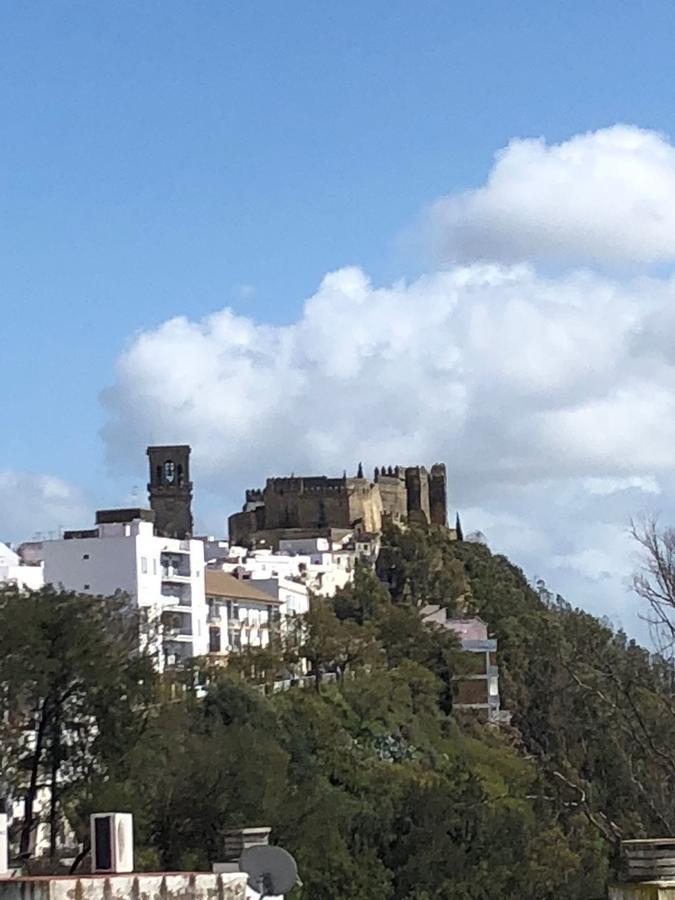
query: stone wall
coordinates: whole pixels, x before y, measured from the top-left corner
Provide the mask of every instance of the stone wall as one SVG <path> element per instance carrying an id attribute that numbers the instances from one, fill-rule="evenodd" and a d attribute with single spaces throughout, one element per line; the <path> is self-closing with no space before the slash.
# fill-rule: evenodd
<path id="1" fill-rule="evenodd" d="M 431 523 L 435 525 L 447 526 L 447 478 L 445 464 L 437 464 L 432 465 L 429 481 L 429 496 L 430 518 Z"/>
<path id="2" fill-rule="evenodd" d="M 336 479 L 324 477 L 304 478 L 268 479 L 264 493 L 265 529 L 292 528 L 322 528 L 330 526 L 340 528 L 350 528 L 350 502 L 346 479 Z"/>
<path id="3" fill-rule="evenodd" d="M 430 520 L 429 489 L 429 478 L 425 467 L 408 467 L 405 471 L 405 476 L 407 495 L 407 517 L 409 521 L 427 525 Z"/>
<path id="4" fill-rule="evenodd" d="M 362 530 L 371 533 L 376 533 L 382 530 L 382 502 L 378 485 L 372 484 L 365 479 L 347 479 L 347 486 L 349 501 L 349 528 L 356 523 L 360 524 Z"/>
<path id="5" fill-rule="evenodd" d="M 398 466 L 376 470 L 375 480 L 379 489 L 384 515 L 389 518 L 392 522 L 397 523 L 404 521 L 407 515 L 407 493 L 404 470 Z"/>
<path id="6" fill-rule="evenodd" d="M 384 517 L 396 522 L 408 521 L 423 524 L 447 525 L 445 465 L 435 463 L 430 475 L 424 467 L 388 467 L 376 469 L 373 483 L 363 477 L 361 467 L 356 478 L 330 478 L 325 476 L 276 478 L 268 478 L 264 490 L 252 489 L 247 492 L 243 511 L 228 517 L 230 542 L 248 546 L 262 534 L 284 530 L 320 530 L 328 528 L 350 530 L 357 526 L 368 533 L 380 533 Z"/>

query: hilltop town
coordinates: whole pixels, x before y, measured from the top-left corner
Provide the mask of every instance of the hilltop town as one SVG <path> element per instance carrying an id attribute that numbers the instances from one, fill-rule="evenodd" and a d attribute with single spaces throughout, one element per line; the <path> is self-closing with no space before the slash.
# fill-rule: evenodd
<path id="1" fill-rule="evenodd" d="M 457 539 L 457 530 L 447 527 L 447 490 L 445 466 L 376 467 L 372 482 L 365 478 L 360 463 L 354 477 L 331 478 L 324 476 L 269 478 L 263 490 L 247 490 L 243 511 L 228 516 L 229 539 L 194 535 L 191 448 L 187 445 L 148 446 L 148 507 L 97 510 L 93 527 L 66 531 L 56 539 L 25 542 L 14 549 L 0 544 L 0 582 L 35 589 L 47 584 L 94 596 L 109 596 L 121 591 L 153 621 L 159 671 L 201 657 L 226 664 L 229 656 L 247 648 L 265 648 L 290 617 L 304 616 L 310 609 L 310 596 L 329 598 L 352 582 L 358 565 L 376 567 L 383 528 L 415 526 L 442 528 L 449 540 Z M 486 656 L 482 690 L 473 690 L 474 703 L 495 718 L 499 710 L 496 664 Z M 482 637 L 481 653 L 489 646 L 494 658 L 494 641 L 489 643 L 484 625 L 458 620 L 452 628 Z M 441 609 L 430 605 L 424 614 L 436 621 Z"/>
<path id="2" fill-rule="evenodd" d="M 47 540 L 0 546 L 0 754 L 3 802 L 0 809 L 0 898 L 6 877 L 25 893 L 47 884 L 74 894 L 138 896 L 155 888 L 160 870 L 164 896 L 242 898 L 251 885 L 246 854 L 277 842 L 295 855 L 284 892 L 310 900 L 331 896 L 348 900 L 408 900 L 435 896 L 582 900 L 605 895 L 608 882 L 618 881 L 611 898 L 632 898 L 630 877 L 675 869 L 675 844 L 660 840 L 635 844 L 629 839 L 669 831 L 675 775 L 671 661 L 649 653 L 537 583 L 533 587 L 510 561 L 491 553 L 484 541 L 464 537 L 459 516 L 449 528 L 445 466 L 379 466 L 369 480 L 359 464 L 354 475 L 269 477 L 263 489 L 247 490 L 243 509 L 228 516 L 228 536 L 195 535 L 189 446 L 149 446 L 148 507 L 97 510 L 91 522 Z M 668 547 L 668 533 L 644 532 L 643 546 Z M 104 889 L 86 881 L 88 872 L 107 876 Z M 644 575 L 640 590 L 648 597 L 651 581 Z M 123 878 L 134 869 L 133 888 Z"/>

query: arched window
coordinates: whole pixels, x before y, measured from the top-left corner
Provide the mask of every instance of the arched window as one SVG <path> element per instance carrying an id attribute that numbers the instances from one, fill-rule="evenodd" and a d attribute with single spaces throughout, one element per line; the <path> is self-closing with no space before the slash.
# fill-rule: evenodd
<path id="1" fill-rule="evenodd" d="M 183 483 L 183 468 L 181 464 L 177 464 L 177 483 L 180 487 Z"/>
<path id="2" fill-rule="evenodd" d="M 166 482 L 170 484 L 174 482 L 176 474 L 175 465 L 172 460 L 167 460 L 164 464 L 164 477 Z"/>
<path id="3" fill-rule="evenodd" d="M 157 483 L 161 484 L 162 480 L 162 468 L 159 464 L 156 467 L 156 479 Z"/>

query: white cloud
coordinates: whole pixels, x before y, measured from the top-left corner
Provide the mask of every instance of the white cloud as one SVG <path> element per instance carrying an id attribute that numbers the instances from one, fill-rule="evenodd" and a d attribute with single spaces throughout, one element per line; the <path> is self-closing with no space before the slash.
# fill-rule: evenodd
<path id="1" fill-rule="evenodd" d="M 294 325 L 273 327 L 224 310 L 197 322 L 178 317 L 138 336 L 119 360 L 117 382 L 104 396 L 111 417 L 104 432 L 113 459 L 139 457 L 146 442 L 188 440 L 194 445 L 196 465 L 205 477 L 258 479 L 273 465 L 278 471 L 352 467 L 360 457 L 373 464 L 398 460 L 445 458 L 460 475 L 462 500 L 485 484 L 534 481 L 554 477 L 643 477 L 670 470 L 675 439 L 675 365 L 663 357 L 645 367 L 645 348 L 634 341 L 645 320 L 675 304 L 674 281 L 621 283 L 584 273 L 547 280 L 528 268 L 478 267 L 456 268 L 385 288 L 374 287 L 359 269 L 344 269 L 327 276 Z"/>
<path id="2" fill-rule="evenodd" d="M 549 145 L 542 139 L 516 139 L 498 153 L 485 186 L 439 199 L 429 211 L 423 235 L 442 259 L 453 262 L 536 259 L 622 263 L 653 263 L 675 260 L 675 147 L 661 134 L 625 125 L 617 125 Z"/>
<path id="3" fill-rule="evenodd" d="M 358 267 L 330 272 L 290 326 L 272 326 L 224 309 L 196 322 L 181 316 L 136 336 L 119 360 L 115 382 L 103 395 L 109 419 L 103 431 L 109 457 L 116 469 L 138 465 L 147 443 L 185 441 L 193 445 L 198 509 L 208 507 L 209 526 L 221 523 L 241 497 L 242 488 L 261 483 L 269 474 L 354 470 L 359 459 L 368 465 L 444 460 L 449 468 L 449 507 L 462 509 L 465 531 L 483 530 L 496 550 L 504 550 L 531 575 L 542 575 L 573 602 L 583 602 L 596 613 L 610 610 L 635 622 L 624 582 L 634 563 L 626 547 L 627 520 L 657 501 L 666 518 L 675 511 L 675 481 L 672 477 L 675 441 L 675 279 L 620 276 L 571 269 L 548 278 L 532 266 L 539 259 L 648 263 L 675 259 L 675 149 L 660 135 L 619 125 L 548 147 L 543 141 L 516 141 L 500 154 L 485 188 L 439 201 L 430 215 L 434 240 L 442 241 L 447 260 L 461 263 L 412 281 L 377 287 Z"/>
<path id="4" fill-rule="evenodd" d="M 52 475 L 27 473 L 10 470 L 0 470 L 0 540 L 29 540 L 39 533 L 44 537 L 51 533 L 56 534 L 60 528 L 76 527 L 92 518 L 81 490 Z"/>

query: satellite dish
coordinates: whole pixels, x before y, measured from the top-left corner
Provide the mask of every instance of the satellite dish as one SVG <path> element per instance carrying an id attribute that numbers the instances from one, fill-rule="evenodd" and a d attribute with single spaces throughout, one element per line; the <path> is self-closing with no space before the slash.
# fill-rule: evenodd
<path id="1" fill-rule="evenodd" d="M 239 869 L 248 875 L 248 883 L 249 887 L 260 893 L 261 898 L 277 895 L 282 895 L 290 891 L 298 882 L 297 866 L 293 856 L 281 847 L 266 845 L 257 845 L 244 850 L 239 861 Z"/>

